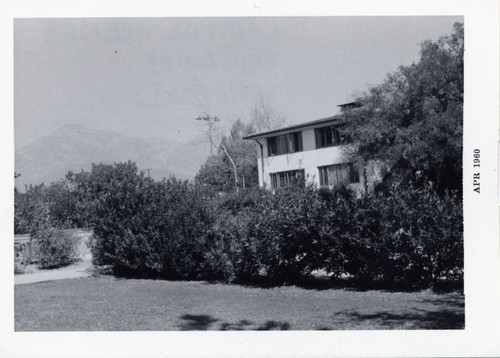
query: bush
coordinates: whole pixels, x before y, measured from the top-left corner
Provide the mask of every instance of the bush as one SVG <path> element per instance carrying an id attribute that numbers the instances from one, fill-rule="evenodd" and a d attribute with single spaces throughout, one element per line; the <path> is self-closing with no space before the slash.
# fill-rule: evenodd
<path id="1" fill-rule="evenodd" d="M 106 165 L 94 166 L 90 178 L 90 183 L 94 196 L 89 222 L 93 231 L 90 245 L 95 265 L 112 265 L 114 275 L 140 277 L 186 278 L 201 278 L 210 276 L 212 272 L 206 270 L 205 254 L 208 250 L 207 239 L 212 223 L 215 219 L 206 198 L 198 193 L 195 187 L 185 182 L 179 181 L 174 178 L 157 183 L 143 176 L 131 162 L 112 166 Z"/>
<path id="2" fill-rule="evenodd" d="M 41 226 L 48 227 L 48 226 L 67 229 L 77 227 L 81 228 L 85 226 L 85 195 L 74 187 L 73 183 L 66 180 L 60 180 L 47 186 L 43 184 L 26 187 L 26 192 L 22 193 L 16 189 L 14 191 L 15 204 L 14 221 L 14 228 L 15 234 L 26 234 Z"/>
<path id="3" fill-rule="evenodd" d="M 246 209 L 255 210 L 260 203 L 273 196 L 270 192 L 261 188 L 255 187 L 245 188 L 241 189 L 237 192 L 223 193 L 213 201 L 217 204 L 217 210 L 220 212 L 229 212 L 233 215 L 235 215 Z"/>
<path id="4" fill-rule="evenodd" d="M 394 192 L 389 196 L 367 196 L 358 201 L 353 214 L 354 222 L 346 227 L 353 239 L 345 241 L 343 252 L 345 259 L 345 272 L 365 281 L 379 280 L 408 287 L 418 288 L 431 286 L 444 276 L 461 280 L 463 276 L 463 218 L 460 200 L 452 194 L 438 195 L 429 188 L 405 188 Z"/>
<path id="5" fill-rule="evenodd" d="M 208 272 L 212 272 L 214 278 L 220 278 L 228 282 L 244 282 L 249 280 L 254 277 L 258 276 L 260 268 L 257 255 L 257 241 L 249 235 L 250 226 L 254 212 L 248 209 L 246 209 L 235 215 L 228 212 L 221 212 L 218 216 L 216 222 L 212 225 L 207 244 L 207 250 L 205 257 Z"/>
<path id="6" fill-rule="evenodd" d="M 15 234 L 27 234 L 39 227 L 43 227 L 50 226 L 50 215 L 49 204 L 46 198 L 46 187 L 42 184 L 35 186 L 30 186 L 24 194 L 16 190 L 14 191 L 15 201 L 14 224 L 14 230 Z"/>
<path id="7" fill-rule="evenodd" d="M 428 287 L 444 276 L 461 280 L 463 276 L 463 224 L 460 198 L 448 193 L 440 196 L 429 188 L 405 188 L 394 191 L 390 196 L 366 195 L 358 199 L 345 186 L 332 190 L 309 187 L 280 189 L 274 194 L 255 189 L 221 195 L 207 195 L 206 191 L 188 183 L 172 179 L 156 182 L 144 177 L 131 162 L 112 166 L 94 166 L 89 178 L 89 190 L 92 194 L 89 219 L 93 230 L 91 246 L 95 265 L 111 266 L 115 275 L 131 277 L 157 277 L 175 279 L 222 279 L 228 282 L 242 282 L 263 276 L 276 283 L 294 283 L 306 278 L 313 270 L 324 270 L 336 277 L 347 274 L 363 282 L 378 281 L 415 288 Z"/>
<path id="8" fill-rule="evenodd" d="M 249 234 L 249 240 L 256 242 L 256 254 L 261 272 L 277 283 L 293 283 L 298 281 L 317 267 L 316 252 L 320 229 L 322 225 L 325 206 L 318 196 L 314 188 L 301 188 L 295 187 L 277 191 L 275 195 L 269 197 L 257 207 L 250 222 Z"/>
<path id="9" fill-rule="evenodd" d="M 79 259 L 78 252 L 78 246 L 80 242 L 80 238 L 76 235 L 64 231 L 60 229 L 50 227 L 48 228 L 41 228 L 37 229 L 32 232 L 28 250 L 28 257 L 27 261 L 31 263 L 36 263 L 39 268 L 46 269 L 54 268 L 64 266 L 73 263 Z"/>
<path id="10" fill-rule="evenodd" d="M 269 196 L 257 206 L 250 208 L 247 219 L 248 237 L 242 242 L 252 242 L 255 248 L 252 259 L 259 271 L 277 283 L 291 283 L 299 281 L 315 270 L 324 270 L 335 277 L 350 275 L 362 283 L 382 282 L 387 284 L 412 288 L 431 287 L 442 278 L 463 280 L 463 220 L 461 200 L 451 193 L 439 195 L 430 188 L 401 188 L 389 196 L 366 195 L 356 200 L 354 193 L 343 186 L 332 190 L 308 187 L 280 190 L 273 196 Z"/>
<path id="11" fill-rule="evenodd" d="M 340 187 L 333 190 L 322 188 L 318 191 L 319 196 L 324 203 L 325 208 L 322 214 L 323 219 L 318 229 L 318 236 L 314 251 L 316 264 L 316 269 L 322 269 L 329 273 L 333 274 L 333 277 L 339 277 L 348 272 L 348 267 L 353 260 L 352 256 L 359 253 L 350 250 L 353 240 L 357 239 L 356 231 L 358 227 L 355 214 L 358 209 L 358 201 L 355 197 L 353 192 L 344 187 Z"/>
<path id="12" fill-rule="evenodd" d="M 210 259 L 221 271 L 227 281 L 246 281 L 257 278 L 267 278 L 267 281 L 276 284 L 289 284 L 298 282 L 307 277 L 313 270 L 326 268 L 325 259 L 331 259 L 329 250 L 333 240 L 326 240 L 326 236 L 332 234 L 327 230 L 333 226 L 327 223 L 329 217 L 328 209 L 338 205 L 338 200 L 354 202 L 353 192 L 345 188 L 334 190 L 317 190 L 313 187 L 291 187 L 276 191 L 274 195 L 262 190 L 254 190 L 226 195 L 219 199 L 219 212 L 217 220 L 212 228 L 211 235 L 213 242 L 209 251 Z M 344 267 L 335 260 L 339 271 L 343 272 Z M 336 227 L 338 231 L 342 231 L 342 225 Z M 335 218 L 340 224 L 339 218 L 334 215 L 329 215 Z"/>
<path id="13" fill-rule="evenodd" d="M 23 273 L 22 272 L 22 267 L 31 264 L 30 250 L 30 246 L 29 241 L 28 243 L 24 243 L 17 245 L 14 246 L 14 254 L 15 268 L 15 272 Z"/>

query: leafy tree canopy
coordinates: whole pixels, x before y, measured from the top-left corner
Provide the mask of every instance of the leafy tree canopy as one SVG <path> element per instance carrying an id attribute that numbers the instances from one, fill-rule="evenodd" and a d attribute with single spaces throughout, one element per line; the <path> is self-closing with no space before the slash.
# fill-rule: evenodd
<path id="1" fill-rule="evenodd" d="M 257 154 L 254 142 L 241 139 L 245 136 L 255 132 L 255 127 L 251 124 L 246 124 L 239 119 L 232 125 L 229 136 L 222 136 L 221 145 L 216 155 L 209 157 L 207 161 L 200 169 L 195 178 L 195 182 L 199 185 L 204 185 L 220 192 L 226 192 L 233 191 L 236 185 L 243 188 L 248 187 L 258 186 Z M 229 157 L 234 161 L 238 180 L 237 185 L 234 176 L 234 168 Z M 223 149 L 227 150 L 227 154 Z"/>
<path id="2" fill-rule="evenodd" d="M 434 184 L 438 191 L 449 189 L 461 191 L 462 183 L 463 94 L 463 69 L 464 35 L 463 24 L 456 23 L 450 36 L 442 37 L 436 42 L 428 40 L 421 44 L 420 58 L 418 62 L 408 66 L 402 66 L 395 72 L 389 75 L 383 83 L 360 95 L 356 100 L 362 106 L 346 112 L 347 125 L 345 130 L 357 144 L 350 154 L 364 160 L 375 160 L 385 163 L 390 167 L 396 164 L 406 167 L 421 175 Z"/>

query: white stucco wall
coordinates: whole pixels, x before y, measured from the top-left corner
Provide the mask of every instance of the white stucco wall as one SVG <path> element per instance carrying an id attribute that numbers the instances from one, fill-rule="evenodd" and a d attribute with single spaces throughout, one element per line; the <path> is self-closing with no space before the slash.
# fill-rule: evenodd
<path id="1" fill-rule="evenodd" d="M 261 144 L 258 147 L 258 159 L 259 183 L 261 187 L 271 188 L 271 173 L 286 171 L 304 169 L 307 183 L 313 183 L 319 186 L 319 172 L 318 167 L 351 162 L 346 157 L 344 150 L 347 146 L 335 146 L 324 148 L 316 149 L 315 128 L 325 127 L 328 123 L 322 122 L 312 124 L 311 126 L 299 129 L 295 128 L 285 129 L 273 135 L 282 135 L 299 131 L 302 132 L 303 151 L 299 152 L 280 155 L 270 156 L 268 154 L 267 138 L 272 135 L 261 137 L 256 137 L 256 141 Z M 373 191 L 376 184 L 380 182 L 387 169 L 383 164 L 370 161 L 362 168 L 358 168 L 361 182 L 348 185 L 360 195 L 364 190 Z"/>
<path id="2" fill-rule="evenodd" d="M 292 170 L 303 169 L 305 173 L 306 181 L 312 183 L 319 185 L 319 174 L 318 167 L 349 162 L 345 157 L 343 150 L 346 146 L 338 146 L 316 149 L 314 128 L 302 130 L 303 151 L 299 152 L 272 156 L 268 156 L 267 149 L 267 139 L 259 139 L 264 148 L 263 165 L 259 147 L 258 169 L 259 168 L 259 184 L 267 188 L 271 188 L 271 178 L 270 174 L 273 173 Z M 360 183 L 351 184 L 351 187 L 356 190 L 364 188 L 363 176 L 360 174 Z"/>

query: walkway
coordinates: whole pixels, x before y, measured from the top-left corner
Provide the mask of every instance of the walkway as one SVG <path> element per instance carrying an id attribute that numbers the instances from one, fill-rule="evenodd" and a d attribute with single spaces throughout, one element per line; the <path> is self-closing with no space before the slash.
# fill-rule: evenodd
<path id="1" fill-rule="evenodd" d="M 15 285 L 22 284 L 26 284 L 38 282 L 58 280 L 78 278 L 91 276 L 91 268 L 92 266 L 91 261 L 92 257 L 90 252 L 86 245 L 89 234 L 85 232 L 78 232 L 77 234 L 83 238 L 79 249 L 81 257 L 81 260 L 71 265 L 58 269 L 42 270 L 38 270 L 32 273 L 20 274 L 16 274 L 14 277 L 14 281 Z"/>

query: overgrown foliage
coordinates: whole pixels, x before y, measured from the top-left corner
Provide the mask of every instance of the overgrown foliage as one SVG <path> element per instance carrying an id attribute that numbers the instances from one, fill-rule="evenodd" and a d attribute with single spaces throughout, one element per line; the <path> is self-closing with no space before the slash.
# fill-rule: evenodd
<path id="1" fill-rule="evenodd" d="M 368 195 L 358 198 L 345 186 L 333 190 L 308 186 L 284 188 L 273 194 L 259 188 L 248 188 L 239 192 L 221 193 L 174 179 L 156 182 L 144 176 L 132 162 L 109 165 L 93 165 L 91 172 L 71 176 L 71 190 L 84 191 L 85 201 L 85 221 L 93 233 L 90 243 L 94 264 L 98 266 L 109 266 L 117 276 L 180 279 L 220 279 L 230 282 L 265 278 L 271 282 L 288 284 L 303 281 L 314 271 L 321 270 L 335 277 L 350 276 L 362 283 L 379 282 L 413 288 L 429 287 L 443 278 L 461 280 L 463 276 L 463 232 L 461 198 L 449 191 L 439 194 L 431 187 L 401 187 L 391 190 L 390 196 Z M 50 220 L 43 214 L 32 234 L 33 247 L 39 252 L 36 260 L 43 267 L 59 266 L 72 260 L 73 241 L 59 229 L 47 228 Z"/>
<path id="2" fill-rule="evenodd" d="M 198 278 L 204 275 L 210 276 L 204 261 L 204 255 L 208 241 L 206 239 L 210 224 L 214 219 L 209 206 L 202 197 L 198 197 L 194 187 L 186 182 L 182 182 L 173 178 L 159 182 L 155 182 L 138 172 L 135 164 L 129 162 L 112 165 L 94 165 L 88 178 L 91 207 L 91 217 L 88 222 L 94 233 L 90 242 L 95 265 L 111 265 L 115 274 L 125 276 L 178 278 Z"/>
<path id="3" fill-rule="evenodd" d="M 391 166 L 402 165 L 423 177 L 434 184 L 439 193 L 443 193 L 447 190 L 455 190 L 460 193 L 462 189 L 462 149 L 463 127 L 463 71 L 464 33 L 463 24 L 456 23 L 452 35 L 440 38 L 437 42 L 424 41 L 421 46 L 419 61 L 409 66 L 402 66 L 395 72 L 389 75 L 381 85 L 376 86 L 356 99 L 362 106 L 346 113 L 347 125 L 345 130 L 353 139 L 356 144 L 351 156 L 366 160 L 378 160 Z"/>
<path id="4" fill-rule="evenodd" d="M 116 275 L 131 277 L 158 277 L 174 279 L 220 279 L 240 282 L 263 277 L 275 283 L 295 283 L 307 278 L 314 270 L 323 270 L 335 277 L 347 275 L 366 283 L 376 281 L 416 288 L 430 286 L 443 277 L 458 279 L 462 278 L 463 254 L 462 217 L 459 198 L 449 193 L 440 196 L 430 188 L 400 188 L 387 197 L 368 195 L 357 199 L 347 187 L 333 190 L 304 187 L 286 188 L 273 194 L 256 189 L 213 196 L 190 184 L 172 179 L 156 182 L 144 177 L 131 162 L 122 164 L 94 166 L 89 176 L 89 190 L 92 194 L 91 224 L 93 235 L 91 248 L 96 265 L 110 265 Z"/>
<path id="5" fill-rule="evenodd" d="M 344 273 L 352 275 L 364 281 L 381 280 L 410 287 L 426 287 L 437 282 L 441 277 L 456 278 L 463 278 L 463 217 L 460 209 L 462 200 L 453 194 L 447 193 L 440 195 L 428 188 L 408 188 L 395 191 L 390 197 L 376 196 L 368 196 L 356 201 L 351 224 L 346 229 L 351 231 L 350 237 L 344 237 L 341 241 L 342 252 L 344 259 Z"/>
<path id="6" fill-rule="evenodd" d="M 15 247 L 15 265 L 17 272 L 23 272 L 23 266 L 34 264 L 43 269 L 65 266 L 72 263 L 79 259 L 78 249 L 79 237 L 65 230 L 77 226 L 83 222 L 83 212 L 79 210 L 77 197 L 75 192 L 70 190 L 68 181 L 61 180 L 48 186 L 43 184 L 26 187 L 26 192 L 22 193 L 15 189 L 14 193 L 15 201 L 14 224 L 14 234 L 30 234 L 30 242 Z"/>
<path id="7" fill-rule="evenodd" d="M 86 226 L 86 198 L 83 193 L 75 189 L 71 181 L 67 180 L 60 180 L 49 185 L 41 184 L 27 187 L 24 194 L 16 189 L 14 193 L 15 199 L 14 228 L 15 234 L 26 234 L 38 228 L 48 226 L 67 229 L 77 227 L 81 228 Z"/>
<path id="8" fill-rule="evenodd" d="M 244 136 L 254 133 L 255 129 L 254 125 L 245 123 L 238 119 L 232 126 L 231 130 L 228 136 L 223 136 L 217 154 L 208 158 L 206 162 L 200 169 L 195 178 L 196 184 L 207 187 L 218 192 L 228 192 L 235 191 L 236 188 L 241 189 L 249 188 L 258 186 L 257 151 L 254 143 L 243 139 Z"/>
<path id="9" fill-rule="evenodd" d="M 21 193 L 16 189 L 14 192 L 15 205 L 14 222 L 14 230 L 15 234 L 23 234 L 28 233 L 50 219 L 48 202 L 46 199 L 45 190 L 45 186 L 43 185 L 31 186 L 27 188 L 26 193 Z"/>
<path id="10" fill-rule="evenodd" d="M 292 283 L 309 274 L 316 268 L 317 264 L 315 257 L 315 248 L 318 241 L 319 230 L 323 221 L 324 208 L 321 201 L 317 200 L 317 195 L 312 188 L 291 187 L 281 191 L 274 196 L 270 197 L 260 205 L 254 213 L 250 222 L 249 239 L 256 242 L 256 252 L 259 269 L 268 277 L 278 282 Z"/>
<path id="11" fill-rule="evenodd" d="M 36 264 L 39 268 L 46 269 L 61 267 L 71 264 L 79 259 L 78 247 L 80 243 L 80 238 L 74 234 L 64 230 L 51 227 L 41 227 L 32 231 L 29 243 L 23 245 L 22 250 L 16 257 L 16 264 L 23 266 L 32 264 Z"/>
<path id="12" fill-rule="evenodd" d="M 348 275 L 364 283 L 375 281 L 412 288 L 429 287 L 444 277 L 460 280 L 463 276 L 463 235 L 462 212 L 456 208 L 461 206 L 459 197 L 448 193 L 441 195 L 429 188 L 408 188 L 396 190 L 390 197 L 368 195 L 358 199 L 345 188 L 332 191 L 309 188 L 284 189 L 269 197 L 253 210 L 241 214 L 245 219 L 247 238 L 242 241 L 249 247 L 253 247 L 254 258 L 248 261 L 258 266 L 252 272 L 258 272 L 276 282 L 293 283 L 302 280 L 315 270 L 323 270 L 337 277 Z"/>

